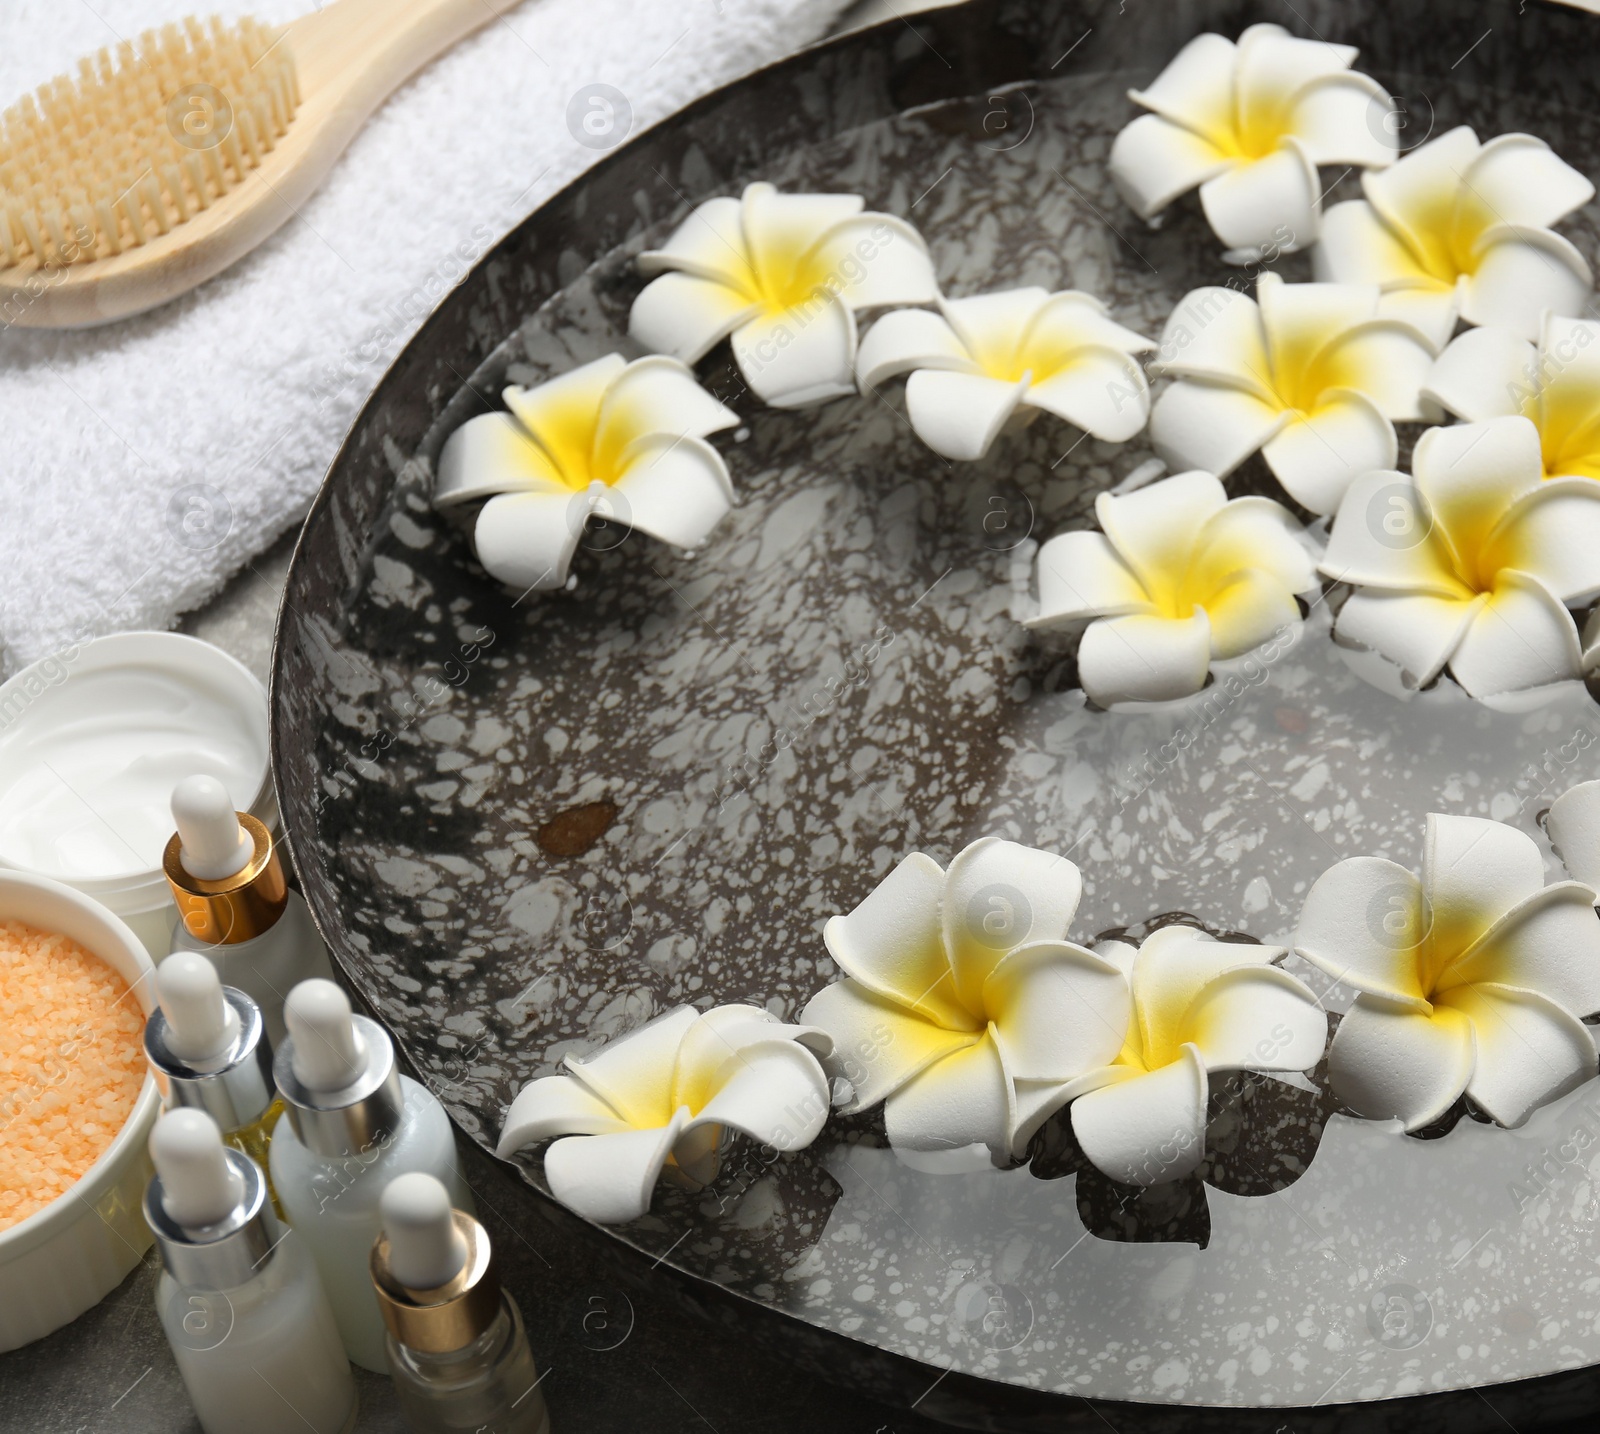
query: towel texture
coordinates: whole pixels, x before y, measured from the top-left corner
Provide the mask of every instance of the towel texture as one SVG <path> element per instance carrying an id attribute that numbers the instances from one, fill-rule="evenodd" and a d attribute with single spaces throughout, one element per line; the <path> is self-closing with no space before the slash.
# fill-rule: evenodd
<path id="1" fill-rule="evenodd" d="M 0 334 L 0 434 L 4 434 L 4 521 L 0 523 L 0 676 L 80 638 L 122 629 L 169 627 L 302 517 L 339 443 L 373 385 L 446 288 L 515 222 L 603 154 L 604 107 L 571 102 L 586 85 L 610 85 L 625 97 L 636 132 L 712 88 L 819 37 L 846 4 L 840 0 L 528 0 L 427 67 L 374 114 L 311 201 L 250 256 L 179 301 L 102 329 L 60 333 L 13 328 Z M 183 0 L 100 0 L 96 7 L 40 0 L 9 0 L 0 55 L 0 96 L 5 104 L 102 47 L 183 14 Z M 305 9 L 305 0 L 211 0 L 223 12 L 283 22 Z"/>

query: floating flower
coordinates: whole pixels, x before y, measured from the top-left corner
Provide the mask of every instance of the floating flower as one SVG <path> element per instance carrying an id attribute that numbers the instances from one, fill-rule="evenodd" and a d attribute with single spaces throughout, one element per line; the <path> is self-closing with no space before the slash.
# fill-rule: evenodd
<path id="1" fill-rule="evenodd" d="M 630 363 L 613 353 L 528 390 L 511 385 L 502 394 L 510 410 L 473 417 L 450 436 L 441 452 L 433 501 L 440 508 L 488 498 L 476 519 L 474 541 L 479 560 L 493 576 L 513 586 L 530 589 L 557 589 L 566 583 L 570 561 L 591 517 L 600 517 L 687 549 L 701 543 L 733 504 L 733 488 L 721 456 L 704 439 L 706 434 L 735 425 L 738 417 L 706 392 L 679 361 L 655 356 Z"/>
<path id="2" fill-rule="evenodd" d="M 1102 1173 L 1122 1183 L 1146 1187 L 1191 1173 L 1204 1155 L 1210 1073 L 1235 1070 L 1304 1071 L 1319 1063 L 1326 1043 L 1327 1018 L 1310 989 L 1273 963 L 1285 954 L 1285 948 L 1214 940 L 1209 934 L 1181 925 L 1157 929 L 1136 949 L 1122 942 L 1107 942 L 1098 950 L 1126 973 L 1131 986 L 1134 1017 L 1115 1061 L 1080 1079 L 1070 1112 L 1073 1131 L 1084 1154 Z"/>
<path id="3" fill-rule="evenodd" d="M 1589 298 L 1591 270 L 1575 247 L 1548 227 L 1590 200 L 1595 187 L 1532 135 L 1508 134 L 1481 145 L 1472 129 L 1462 126 L 1415 148 L 1387 170 L 1362 174 L 1365 199 L 1337 204 L 1327 212 L 1313 262 L 1318 278 L 1382 286 L 1385 313 L 1412 321 L 1441 346 L 1449 339 L 1458 317 L 1471 324 L 1499 324 L 1530 340 L 1537 336 L 1542 311 L 1575 315 Z"/>
<path id="4" fill-rule="evenodd" d="M 906 407 L 914 430 L 927 445 L 947 459 L 981 459 L 1003 428 L 1029 425 L 1043 410 L 1057 415 L 1102 441 L 1124 442 L 1143 428 L 1149 413 L 1148 383 L 1133 355 L 1156 345 L 1110 319 L 1103 303 L 1083 292 L 1023 288 L 939 302 L 940 313 L 908 308 L 886 314 L 865 334 L 857 361 L 857 377 L 864 391 L 907 372 Z"/>
<path id="5" fill-rule="evenodd" d="M 1040 612 L 1027 626 L 1050 630 L 1091 618 L 1078 647 L 1078 677 L 1087 696 L 1105 707 L 1117 702 L 1170 700 L 1197 692 L 1205 685 L 1212 661 L 1242 656 L 1282 630 L 1298 628 L 1302 616 L 1294 595 L 1320 586 L 1299 522 L 1280 504 L 1255 495 L 1229 501 L 1219 480 L 1209 473 L 1189 471 L 1123 496 L 1101 493 L 1095 503 L 1102 532 L 1083 530 L 1057 535 L 1042 546 L 1038 559 Z"/>
<path id="6" fill-rule="evenodd" d="M 1359 51 L 1351 47 L 1295 38 L 1273 23 L 1248 27 L 1235 43 L 1216 33 L 1201 34 L 1188 43 L 1145 91 L 1130 90 L 1130 98 L 1152 112 L 1133 121 L 1115 138 L 1110 157 L 1111 174 L 1122 196 L 1142 218 L 1153 222 L 1171 202 L 1198 185 L 1206 219 L 1235 262 L 1259 258 L 1264 250 L 1289 251 L 1309 245 L 1318 234 L 1321 192 L 1317 165 L 1377 166 L 1391 162 L 1396 146 L 1385 122 L 1394 107 L 1387 93 L 1371 78 L 1348 69 Z"/>
<path id="7" fill-rule="evenodd" d="M 1376 651 L 1402 669 L 1409 683 L 1425 687 L 1445 668 L 1470 695 L 1484 697 L 1538 688 L 1580 675 L 1579 632 L 1565 604 L 1584 604 L 1600 594 L 1600 485 L 1587 478 L 1543 479 L 1538 432 L 1528 418 L 1508 417 L 1428 430 L 1416 444 L 1412 476 L 1390 471 L 1367 474 L 1353 481 L 1339 509 L 1320 570 L 1330 578 L 1356 586 L 1337 618 L 1337 636 Z"/>
<path id="8" fill-rule="evenodd" d="M 738 1131 L 769 1147 L 788 1152 L 809 1146 L 823 1126 L 829 1109 L 829 1085 L 816 1055 L 827 1055 L 831 1043 L 821 1030 L 782 1024 L 762 1008 L 730 1004 L 703 1013 L 679 1006 L 587 1057 L 565 1059 L 568 1074 L 537 1079 L 518 1094 L 508 1111 L 496 1153 L 503 1157 L 551 1137 L 560 1137 L 544 1153 L 544 1171 L 554 1197 L 588 1219 L 604 1224 L 624 1222 L 646 1214 L 658 1176 L 670 1165 L 679 1181 L 698 1188 L 716 1178 L 725 1132 Z"/>
<path id="9" fill-rule="evenodd" d="M 1410 324 L 1380 317 L 1380 295 L 1372 285 L 1287 284 L 1270 272 L 1258 278 L 1256 301 L 1230 288 L 1208 287 L 1189 293 L 1169 319 L 1152 372 L 1176 379 L 1156 401 L 1151 420 L 1151 442 L 1173 467 L 1200 467 L 1224 477 L 1258 448 L 1279 481 L 1298 502 L 1317 513 L 1332 513 L 1355 474 L 1394 466 L 1399 451 L 1393 421 L 1437 417 L 1421 402 L 1420 391 L 1437 349 Z"/>
<path id="10" fill-rule="evenodd" d="M 1600 323 L 1545 315 L 1538 346 L 1498 325 L 1467 330 L 1452 341 L 1435 362 L 1424 387 L 1427 397 L 1469 422 L 1519 414 L 1538 428 L 1544 476 L 1600 478 L 1600 340 Z"/>
<path id="11" fill-rule="evenodd" d="M 1593 889 L 1572 881 L 1545 886 L 1543 859 L 1534 840 L 1510 826 L 1479 818 L 1429 814 L 1421 878 L 1393 862 L 1369 857 L 1346 859 L 1322 874 L 1307 896 L 1294 944 L 1299 954 L 1359 993 L 1331 1043 L 1329 1074 L 1335 1095 L 1364 1117 L 1400 1119 L 1411 1132 L 1444 1115 L 1462 1093 L 1503 1126 L 1519 1126 L 1534 1108 L 1564 1093 L 1595 1074 L 1595 1044 L 1579 1017 L 1600 1011 L 1600 926 Z"/>
<path id="12" fill-rule="evenodd" d="M 1062 1101 L 1061 1086 L 1114 1058 L 1124 1041 L 1130 1001 L 1126 983 L 1115 965 L 1064 939 L 1082 893 L 1080 871 L 1064 857 L 990 837 L 964 848 L 945 873 L 928 855 L 916 853 L 902 861 L 849 915 L 831 917 L 823 931 L 827 948 L 846 977 L 814 995 L 800 1018 L 834 1037 L 834 1066 L 854 1087 L 847 1112 L 885 1102 L 885 1124 L 891 1146 L 917 1164 L 959 1166 L 972 1158 L 1005 1160 Z"/>
<path id="13" fill-rule="evenodd" d="M 646 347 L 693 364 L 723 338 L 730 337 L 737 366 L 757 396 L 776 407 L 803 407 L 854 392 L 853 373 L 857 342 L 856 309 L 933 302 L 938 289 L 926 245 L 913 227 L 897 217 L 864 210 L 860 195 L 780 194 L 770 183 L 749 184 L 741 199 L 718 197 L 701 204 L 660 249 L 640 254 L 639 269 L 652 280 L 636 298 L 630 316 L 630 335 Z"/>

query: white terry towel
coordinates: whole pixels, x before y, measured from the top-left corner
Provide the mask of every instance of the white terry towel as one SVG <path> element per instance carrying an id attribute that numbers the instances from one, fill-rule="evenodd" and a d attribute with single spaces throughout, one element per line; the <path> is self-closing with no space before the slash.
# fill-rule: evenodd
<path id="1" fill-rule="evenodd" d="M 123 629 L 169 627 L 300 519 L 364 398 L 446 288 L 513 224 L 602 155 L 568 130 L 567 105 L 582 86 L 607 83 L 626 97 L 635 133 L 709 90 L 823 35 L 847 0 L 528 0 L 424 69 L 375 113 L 311 200 L 255 252 L 190 294 L 155 311 L 97 329 L 66 333 L 13 328 L 0 334 L 0 677 L 77 639 Z M 182 15 L 185 0 L 7 0 L 0 57 L 0 106 L 100 49 Z M 220 11 L 280 23 L 305 10 L 307 0 L 210 0 Z"/>

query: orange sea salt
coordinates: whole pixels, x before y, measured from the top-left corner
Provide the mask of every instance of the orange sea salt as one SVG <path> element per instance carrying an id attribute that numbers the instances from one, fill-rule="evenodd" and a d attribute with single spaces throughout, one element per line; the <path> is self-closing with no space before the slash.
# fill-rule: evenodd
<path id="1" fill-rule="evenodd" d="M 142 1048 L 143 1013 L 126 982 L 109 966 L 71 938 L 19 922 L 0 920 L 0 1231 L 30 1216 L 73 1185 L 111 1143 L 131 1112 L 147 1071 Z"/>

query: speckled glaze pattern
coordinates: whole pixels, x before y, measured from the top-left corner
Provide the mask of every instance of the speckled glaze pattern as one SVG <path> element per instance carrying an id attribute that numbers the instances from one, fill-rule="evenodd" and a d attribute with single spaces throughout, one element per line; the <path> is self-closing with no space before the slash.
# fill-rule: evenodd
<path id="1" fill-rule="evenodd" d="M 674 1005 L 750 1000 L 790 1019 L 835 971 L 819 932 L 913 849 L 941 860 L 990 831 L 1071 855 L 1085 874 L 1078 940 L 1178 918 L 1272 942 L 1289 936 L 1310 881 L 1340 857 L 1370 853 L 1417 866 L 1427 810 L 1494 816 L 1534 833 L 1553 795 L 1600 772 L 1600 710 L 1582 693 L 1528 715 L 1496 713 L 1444 690 L 1403 703 L 1359 681 L 1329 641 L 1327 609 L 1195 701 L 1133 715 L 1092 711 L 1074 685 L 1071 650 L 1030 639 L 1018 625 L 1037 541 L 1092 520 L 1093 497 L 1150 460 L 1148 444 L 1103 445 L 1047 417 L 956 470 L 910 434 L 898 386 L 796 415 L 760 409 L 721 349 L 698 372 L 743 421 L 718 437 L 740 504 L 695 554 L 616 529 L 589 533 L 569 592 L 518 596 L 484 576 L 461 529 L 431 511 L 432 465 L 447 434 L 513 383 L 533 384 L 626 344 L 636 252 L 663 239 L 692 203 L 760 176 L 788 189 L 849 191 L 920 226 L 950 294 L 1024 284 L 1087 289 L 1152 338 L 1190 287 L 1250 278 L 1224 266 L 1192 200 L 1149 232 L 1116 199 L 1103 161 L 1140 84 L 1192 33 L 1268 19 L 1363 46 L 1363 66 L 1403 95 L 1408 125 L 1532 131 L 1595 174 L 1600 138 L 1588 77 L 1538 59 L 1574 42 L 1582 18 L 1534 5 L 1472 63 L 1449 67 L 1483 27 L 1471 6 L 1312 7 L 1301 19 L 1237 5 L 1055 7 L 1042 3 L 963 9 L 850 38 L 712 98 L 630 145 L 508 237 L 445 302 L 368 404 L 310 518 L 285 594 L 274 670 L 275 754 L 284 817 L 309 901 L 345 971 L 470 1137 L 492 1149 L 505 1105 L 523 1084 Z M 935 1178 L 897 1164 L 876 1114 L 831 1123 L 813 1149 L 772 1163 L 736 1144 L 707 1192 L 662 1186 L 649 1217 L 604 1235 L 796 1320 L 954 1376 L 922 1413 L 991 1382 L 1106 1401 L 1308 1409 L 1516 1379 L 1600 1363 L 1599 1205 L 1588 1164 L 1600 1156 L 1600 1088 L 1591 1083 L 1511 1133 L 1467 1121 L 1425 1142 L 1340 1114 L 1319 1084 L 1242 1079 L 1214 1083 L 1207 1163 L 1193 1180 L 1137 1197 L 1088 1170 L 1058 1119 L 1018 1169 Z M 532 1208 L 549 1218 L 536 1154 L 522 1162 Z M 1594 204 L 1563 229 L 1593 259 Z M 1290 960 L 1338 1012 L 1350 995 Z M 1330 201 L 1355 193 L 1353 177 L 1329 173 Z M 1310 276 L 1299 254 L 1275 266 L 1288 279 Z M 1259 463 L 1229 487 L 1266 489 Z"/>

